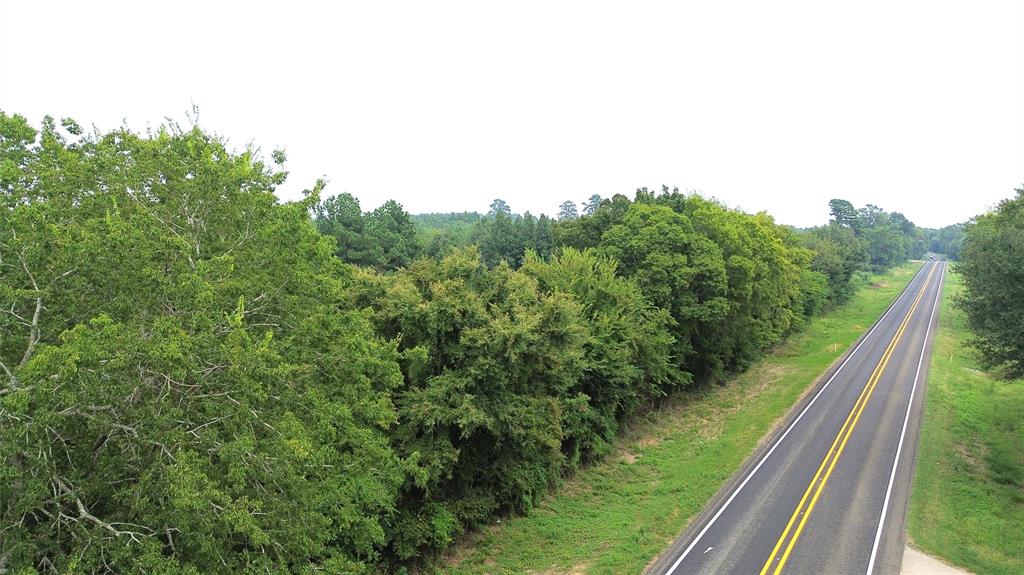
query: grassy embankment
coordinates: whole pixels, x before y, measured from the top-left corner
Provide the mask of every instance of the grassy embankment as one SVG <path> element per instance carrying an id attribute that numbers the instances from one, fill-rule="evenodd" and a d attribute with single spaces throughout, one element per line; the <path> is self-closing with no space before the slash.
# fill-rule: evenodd
<path id="1" fill-rule="evenodd" d="M 635 422 L 618 443 L 618 451 L 600 464 L 584 468 L 526 517 L 511 518 L 477 533 L 461 544 L 446 559 L 441 571 L 454 574 L 557 573 L 638 573 L 678 535 L 805 391 L 884 311 L 921 265 L 910 263 L 874 279 L 843 307 L 814 321 L 744 373 L 724 385 L 681 395 L 663 408 Z"/>
<path id="2" fill-rule="evenodd" d="M 960 277 L 948 274 L 928 380 L 927 396 L 909 512 L 908 531 L 913 544 L 925 551 L 977 573 L 1010 575 L 1024 573 L 1024 382 L 998 380 L 981 370 L 966 344 L 970 336 L 963 313 L 951 305 L 951 298 L 961 291 Z"/>

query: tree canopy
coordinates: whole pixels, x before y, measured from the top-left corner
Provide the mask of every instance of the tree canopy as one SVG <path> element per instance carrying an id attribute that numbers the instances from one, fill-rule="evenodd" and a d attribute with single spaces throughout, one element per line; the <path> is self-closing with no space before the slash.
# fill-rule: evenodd
<path id="1" fill-rule="evenodd" d="M 1016 197 L 1002 201 L 994 211 L 976 217 L 966 225 L 963 231 L 963 244 L 957 269 L 963 276 L 965 292 L 959 303 L 966 312 L 969 325 L 975 335 L 975 344 L 986 364 L 1006 368 L 1011 375 L 1024 375 L 1024 187 L 1015 190 Z"/>
<path id="2" fill-rule="evenodd" d="M 402 382 L 394 346 L 378 339 L 365 316 L 343 305 L 350 274 L 308 219 L 317 197 L 280 205 L 272 193 L 284 173 L 261 162 L 252 151 L 229 152 L 222 142 L 198 130 L 169 126 L 143 137 L 125 130 L 84 136 L 74 123 L 46 120 L 38 134 L 21 117 L 0 115 L 5 208 L 0 211 L 0 360 L 5 376 L 0 397 L 0 522 L 0 562 L 9 567 L 62 572 L 178 573 L 303 572 L 316 565 L 334 572 L 370 572 L 385 541 L 388 516 L 409 465 L 391 449 L 389 435 L 397 416 L 390 392 Z"/>

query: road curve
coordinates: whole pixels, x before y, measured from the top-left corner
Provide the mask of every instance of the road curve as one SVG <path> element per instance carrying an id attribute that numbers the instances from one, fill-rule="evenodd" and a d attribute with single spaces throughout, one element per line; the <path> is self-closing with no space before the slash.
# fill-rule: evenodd
<path id="1" fill-rule="evenodd" d="M 685 532 L 645 571 L 652 575 L 727 574 L 779 575 L 786 574 L 862 575 L 899 573 L 904 544 L 904 522 L 923 401 L 924 385 L 945 268 L 944 262 L 927 262 L 882 317 L 821 380 L 814 392 L 796 406 L 785 422 L 744 465 Z"/>

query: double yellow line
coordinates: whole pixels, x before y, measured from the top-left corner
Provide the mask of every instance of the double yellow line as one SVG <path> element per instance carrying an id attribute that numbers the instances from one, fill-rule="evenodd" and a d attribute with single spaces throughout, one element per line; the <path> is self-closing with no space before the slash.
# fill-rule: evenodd
<path id="1" fill-rule="evenodd" d="M 816 472 L 764 565 L 760 571 L 760 575 L 772 574 L 777 575 L 781 573 L 817 502 L 877 384 L 896 348 L 928 286 L 936 266 L 933 266 L 926 277 L 924 284 L 873 372 Z M 778 554 L 785 543 L 785 549 L 779 559 Z M 796 529 L 792 530 L 795 523 Z"/>

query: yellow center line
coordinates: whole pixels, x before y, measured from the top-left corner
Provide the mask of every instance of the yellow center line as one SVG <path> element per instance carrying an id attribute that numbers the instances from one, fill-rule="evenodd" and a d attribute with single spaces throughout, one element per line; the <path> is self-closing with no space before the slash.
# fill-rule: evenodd
<path id="1" fill-rule="evenodd" d="M 934 266 L 929 272 L 921 289 L 872 373 L 818 468 L 762 569 L 759 575 L 765 575 L 772 569 L 772 565 L 781 547 L 786 541 L 795 522 L 799 519 L 799 523 L 781 558 L 773 571 L 773 575 L 778 575 L 782 570 L 788 558 L 849 439 L 896 347 L 907 327 L 913 314 L 927 289 L 934 271 Z M 811 497 L 806 509 L 803 507 Z"/>

